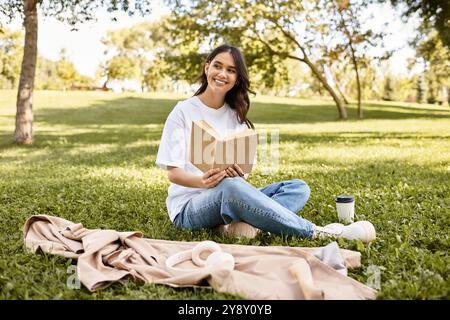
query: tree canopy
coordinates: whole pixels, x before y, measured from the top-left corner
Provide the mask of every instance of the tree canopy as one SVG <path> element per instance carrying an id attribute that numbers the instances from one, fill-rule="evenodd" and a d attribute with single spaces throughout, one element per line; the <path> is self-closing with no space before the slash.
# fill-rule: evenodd
<path id="1" fill-rule="evenodd" d="M 403 14 L 406 19 L 419 16 L 423 23 L 419 26 L 423 34 L 428 34 L 433 28 L 437 31 L 439 37 L 444 45 L 450 50 L 450 1 L 446 0 L 391 0 L 391 3 L 396 6 L 404 8 Z"/>

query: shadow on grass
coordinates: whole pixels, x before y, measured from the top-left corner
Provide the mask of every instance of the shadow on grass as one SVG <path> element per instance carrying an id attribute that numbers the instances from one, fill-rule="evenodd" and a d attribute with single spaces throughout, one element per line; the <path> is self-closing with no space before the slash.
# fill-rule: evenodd
<path id="1" fill-rule="evenodd" d="M 164 99 L 150 99 L 131 97 L 105 101 L 101 100 L 91 106 L 79 108 L 45 108 L 37 110 L 35 114 L 35 121 L 52 125 L 88 126 L 93 125 L 132 125 L 163 124 L 168 114 L 176 104 L 176 100 Z"/>
<path id="2" fill-rule="evenodd" d="M 368 144 L 380 144 L 380 141 L 387 142 L 390 140 L 394 141 L 397 140 L 411 140 L 418 141 L 422 140 L 429 141 L 441 140 L 446 141 L 450 138 L 448 135 L 421 135 L 420 133 L 412 132 L 374 132 L 368 131 L 348 132 L 345 131 L 337 133 L 309 133 L 311 134 L 303 133 L 281 133 L 279 136 L 279 143 L 292 143 L 296 142 L 311 145 L 309 146 L 320 144 L 334 143 Z"/>
<path id="3" fill-rule="evenodd" d="M 119 128 L 99 128 L 89 132 L 56 135 L 51 132 L 42 132 L 37 138 L 34 144 L 29 146 L 16 146 L 6 142 L 10 135 L 0 131 L 0 150 L 14 149 L 11 154 L 2 154 L 2 162 L 13 162 L 19 160 L 23 164 L 43 163 L 47 161 L 56 165 L 75 167 L 79 166 L 88 167 L 132 166 L 136 168 L 148 169 L 156 166 L 154 162 L 157 154 L 161 135 L 161 128 L 148 128 L 123 127 Z M 297 153 L 302 154 L 304 147 L 326 146 L 361 145 L 369 146 L 382 144 L 386 146 L 397 146 L 399 142 L 409 140 L 415 143 L 419 141 L 446 141 L 449 137 L 436 135 L 422 136 L 413 132 L 362 132 L 315 133 L 283 133 L 279 136 L 281 157 L 287 156 L 283 144 L 299 143 Z M 333 165 L 336 161 L 324 159 L 321 163 Z M 354 158 L 355 162 L 364 161 L 364 159 Z M 314 164 L 301 160 L 302 164 Z"/>
<path id="4" fill-rule="evenodd" d="M 74 126 L 85 125 L 137 125 L 156 124 L 163 125 L 170 112 L 176 104 L 176 100 L 162 99 L 152 99 L 130 97 L 107 101 L 101 101 L 88 107 L 74 109 L 70 108 L 64 109 L 44 108 L 36 111 L 36 122 L 45 123 L 51 125 L 57 124 Z M 306 105 L 253 103 L 249 112 L 249 117 L 253 122 L 266 124 L 277 123 L 312 123 L 338 121 L 337 110 L 334 105 Z M 364 111 L 365 119 L 437 119 L 450 118 L 450 110 L 422 108 L 416 107 L 411 108 L 402 106 L 368 104 L 369 109 Z M 355 107 L 349 107 L 349 119 L 355 119 Z"/>
<path id="5" fill-rule="evenodd" d="M 160 130 L 144 128 L 123 128 L 119 129 L 97 129 L 96 131 L 88 133 L 68 134 L 55 135 L 44 132 L 38 135 L 34 143 L 29 146 L 16 146 L 10 142 L 11 135 L 0 132 L 0 150 L 16 149 L 29 154 L 21 159 L 25 163 L 36 163 L 48 161 L 56 161 L 60 164 L 65 164 L 73 166 L 88 166 L 99 167 L 131 164 L 141 166 L 147 168 L 151 165 L 150 161 L 155 157 L 158 150 L 158 145 L 161 134 Z M 4 155 L 1 157 L 2 161 L 16 161 L 18 156 L 14 155 Z"/>
<path id="6" fill-rule="evenodd" d="M 157 151 L 164 121 L 176 103 L 174 100 L 148 99 L 131 97 L 107 101 L 103 101 L 88 107 L 73 109 L 40 109 L 37 113 L 37 124 L 56 125 L 66 125 L 74 128 L 73 133 L 70 128 L 59 131 L 40 131 L 35 136 L 35 143 L 30 146 L 17 146 L 12 143 L 13 137 L 11 132 L 0 131 L 0 150 L 15 149 L 26 154 L 26 157 L 20 156 L 22 163 L 49 161 L 56 161 L 60 164 L 92 166 L 108 166 L 132 164 L 139 167 L 153 166 Z M 428 135 L 412 132 L 364 132 L 312 133 L 281 133 L 280 143 L 290 143 L 297 142 L 302 144 L 315 145 L 333 143 L 376 144 L 383 140 L 383 143 L 391 143 L 387 140 L 439 140 L 448 139 L 448 136 Z M 252 110 L 254 122 L 266 123 L 305 123 L 319 121 L 334 121 L 335 110 L 334 106 L 319 106 L 255 103 Z M 405 113 L 405 107 L 376 105 L 378 109 L 366 112 L 367 119 L 373 116 L 382 119 L 433 118 L 449 118 L 448 115 Z M 19 156 L 14 152 L 10 155 L 2 155 L 2 161 L 16 161 Z M 414 110 L 450 114 L 450 111 L 422 109 L 415 106 Z M 149 124 L 156 124 L 156 127 L 148 127 Z M 388 111 L 382 111 L 385 106 Z"/>

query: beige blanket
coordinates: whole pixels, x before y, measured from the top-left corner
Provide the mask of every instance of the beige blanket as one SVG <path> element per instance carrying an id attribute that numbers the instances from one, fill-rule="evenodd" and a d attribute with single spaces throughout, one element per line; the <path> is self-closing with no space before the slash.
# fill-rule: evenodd
<path id="1" fill-rule="evenodd" d="M 175 287 L 205 285 L 209 285 L 218 291 L 237 295 L 245 299 L 282 299 L 286 300 L 297 299 L 374 299 L 377 291 L 345 275 L 347 273 L 334 268 L 320 259 L 324 256 L 324 247 L 316 248 L 308 248 L 273 246 L 256 246 L 219 244 L 222 250 L 233 255 L 236 263 L 233 271 L 219 269 L 208 270 L 194 265 L 191 261 L 182 262 L 178 267 L 193 268 L 192 272 L 179 276 L 174 276 L 166 269 L 165 260 L 175 253 L 193 248 L 198 242 L 185 242 L 150 239 L 143 238 L 143 234 L 139 232 L 120 232 L 112 230 L 86 229 L 80 223 L 76 223 L 57 217 L 42 215 L 34 215 L 27 220 L 24 227 L 24 239 L 26 248 L 34 253 L 39 249 L 52 254 L 78 259 L 77 268 L 79 280 L 91 291 L 106 287 L 114 282 L 124 280 L 130 277 L 150 283 L 164 284 Z M 360 253 L 343 249 L 335 249 L 345 268 L 360 267 Z"/>

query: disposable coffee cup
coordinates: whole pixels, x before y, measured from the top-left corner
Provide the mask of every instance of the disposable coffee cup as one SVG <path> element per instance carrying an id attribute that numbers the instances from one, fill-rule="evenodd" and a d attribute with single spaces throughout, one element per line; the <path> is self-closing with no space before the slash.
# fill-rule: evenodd
<path id="1" fill-rule="evenodd" d="M 355 208 L 355 200 L 353 196 L 349 195 L 340 195 L 335 198 L 337 212 L 339 221 L 345 223 L 350 223 L 354 222 Z"/>

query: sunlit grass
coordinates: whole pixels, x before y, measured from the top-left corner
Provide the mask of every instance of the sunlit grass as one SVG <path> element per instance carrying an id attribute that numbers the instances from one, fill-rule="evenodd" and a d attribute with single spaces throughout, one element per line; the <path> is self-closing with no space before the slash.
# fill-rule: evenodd
<path id="1" fill-rule="evenodd" d="M 263 235 L 251 240 L 241 239 L 224 239 L 206 230 L 195 232 L 176 229 L 169 220 L 165 204 L 168 182 L 165 172 L 154 165 L 164 120 L 178 100 L 187 96 L 163 93 L 147 94 L 37 91 L 34 98 L 35 124 L 35 143 L 30 146 L 15 146 L 13 142 L 16 91 L 0 91 L 0 238 L 3 244 L 0 250 L 0 299 L 118 299 L 221 299 L 234 297 L 203 288 L 180 289 L 131 282 L 125 285 L 119 284 L 92 294 L 85 289 L 71 290 L 66 287 L 67 269 L 74 261 L 42 254 L 29 255 L 24 252 L 21 226 L 31 214 L 50 214 L 81 223 L 90 228 L 143 231 L 148 238 L 194 241 L 209 239 L 222 242 L 259 245 L 320 246 L 329 242 Z M 279 134 L 279 157 L 277 170 L 268 173 L 261 164 L 250 176 L 249 182 L 258 187 L 280 180 L 299 178 L 305 180 L 313 191 L 306 206 L 299 214 L 317 224 L 336 222 L 334 196 L 343 193 L 350 193 L 356 196 L 356 213 L 358 218 L 373 221 L 379 238 L 368 246 L 354 241 L 339 241 L 340 247 L 360 251 L 362 255 L 362 268 L 350 271 L 350 276 L 365 283 L 371 275 L 370 266 L 381 269 L 381 288 L 378 297 L 382 299 L 448 299 L 450 204 L 450 108 L 442 106 L 368 101 L 364 106 L 365 120 L 356 120 L 356 105 L 349 106 L 349 121 L 338 120 L 336 107 L 328 100 L 313 100 L 257 96 L 253 101 L 249 116 L 259 131 Z"/>

